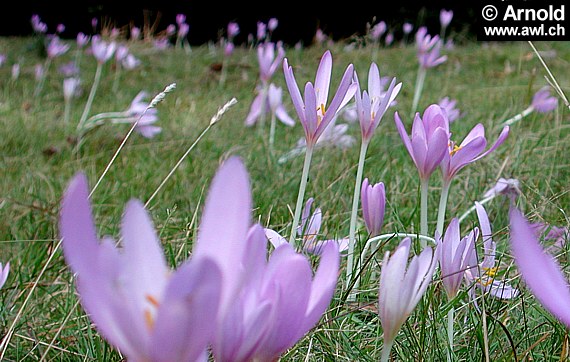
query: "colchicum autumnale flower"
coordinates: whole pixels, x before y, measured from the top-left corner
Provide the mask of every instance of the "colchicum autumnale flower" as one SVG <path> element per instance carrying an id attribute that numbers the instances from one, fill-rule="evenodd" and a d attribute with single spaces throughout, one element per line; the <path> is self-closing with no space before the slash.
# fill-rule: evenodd
<path id="1" fill-rule="evenodd" d="M 533 229 L 522 213 L 519 210 L 512 206 L 509 214 L 510 218 L 510 243 L 515 262 L 526 285 L 535 296 L 543 307 L 567 327 L 570 328 L 570 290 L 566 279 L 557 261 L 549 254 L 545 252 L 535 235 Z"/>
<path id="2" fill-rule="evenodd" d="M 10 268 L 10 264 L 9 262 L 5 264 L 3 268 L 2 263 L 0 263 L 0 287 L 1 289 L 7 280 L 9 273 Z"/>
<path id="3" fill-rule="evenodd" d="M 327 104 L 332 68 L 332 56 L 330 51 L 326 51 L 322 57 L 316 73 L 315 83 L 314 85 L 310 82 L 306 82 L 304 94 L 305 99 L 303 100 L 293 73 L 293 68 L 289 66 L 287 58 L 284 59 L 283 66 L 286 83 L 294 106 L 305 133 L 306 142 L 308 147 L 313 147 L 327 127 L 334 118 L 339 110 L 346 105 L 356 92 L 356 84 L 352 84 L 353 70 L 353 66 L 351 63 L 346 69 L 339 86 L 328 108 Z"/>
<path id="4" fill-rule="evenodd" d="M 366 177 L 362 183 L 361 194 L 362 213 L 364 221 L 370 237 L 376 236 L 380 234 L 384 220 L 386 199 L 385 192 L 385 187 L 382 182 L 371 185 Z"/>

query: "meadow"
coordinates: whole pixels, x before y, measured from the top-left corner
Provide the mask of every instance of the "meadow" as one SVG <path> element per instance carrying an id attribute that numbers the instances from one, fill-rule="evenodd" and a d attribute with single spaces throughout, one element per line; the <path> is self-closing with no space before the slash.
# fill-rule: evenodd
<path id="1" fill-rule="evenodd" d="M 218 44 L 157 49 L 143 40 L 128 42 L 130 52 L 140 60 L 140 66 L 117 73 L 112 61 L 103 65 L 101 81 L 89 115 L 126 110 L 139 91 L 148 92 L 147 102 L 174 82 L 177 86 L 155 107 L 161 132 L 149 139 L 133 131 L 91 198 L 98 234 L 118 237 L 124 205 L 133 197 L 146 202 L 220 108 L 234 97 L 236 101 L 201 139 L 147 206 L 170 266 L 175 268 L 191 254 L 209 185 L 221 164 L 232 156 L 240 156 L 249 174 L 253 199 L 253 220 L 288 237 L 303 165 L 302 155 L 278 162 L 304 135 L 287 89 L 280 65 L 271 81 L 283 89 L 283 104 L 296 123 L 292 128 L 277 122 L 274 145 L 269 145 L 269 123 L 247 127 L 244 122 L 254 98 L 259 75 L 255 46 L 237 45 L 228 58 Z M 130 124 L 103 124 L 82 135 L 82 143 L 77 144 L 77 123 L 82 114 L 97 67 L 94 57 L 84 53 L 81 62 L 82 94 L 71 101 L 68 124 L 64 120 L 63 76 L 56 69 L 75 59 L 77 48 L 72 40 L 70 50 L 52 61 L 41 92 L 35 95 L 34 65 L 45 61 L 35 37 L 0 38 L 0 48 L 8 57 L 0 72 L 0 168 L 0 263 L 10 262 L 9 279 L 0 291 L 0 335 L 6 337 L 0 353 L 6 361 L 55 360 L 59 361 L 122 360 L 123 356 L 100 336 L 78 301 L 73 272 L 68 269 L 60 245 L 59 219 L 62 196 L 73 175 L 82 170 L 93 187 L 129 131 Z M 458 361 L 565 361 L 570 356 L 570 341 L 567 328 L 545 310 L 523 283 L 511 254 L 507 197 L 498 197 L 486 204 L 497 245 L 498 275 L 520 291 L 516 297 L 503 300 L 482 292 L 475 303 L 467 291 L 477 286 L 464 284 L 457 297 L 449 302 L 442 288 L 442 277 L 437 271 L 425 294 L 396 337 L 391 359 L 405 361 L 438 361 L 447 359 L 447 312 L 455 305 L 454 359 Z M 394 124 L 394 112 L 398 111 L 408 131 L 411 127 L 410 112 L 418 68 L 414 43 L 383 45 L 346 41 L 285 48 L 285 55 L 300 86 L 313 79 L 321 56 L 329 49 L 333 58 L 331 88 L 335 90 L 347 65 L 353 64 L 363 87 L 371 62 L 377 63 L 381 76 L 395 77 L 403 85 L 394 105 L 389 108 L 369 144 L 363 175 L 371 181 L 386 184 L 386 211 L 382 232 L 419 233 L 420 195 L 418 174 Z M 557 109 L 547 113 L 532 113 L 511 126 L 509 137 L 497 150 L 459 172 L 451 187 L 445 224 L 466 212 L 500 178 L 519 180 L 520 194 L 515 201 L 530 221 L 561 227 L 569 227 L 570 132 L 568 109 L 560 99 Z M 452 49 L 443 49 L 448 61 L 428 71 L 417 111 L 421 112 L 444 97 L 455 99 L 462 115 L 449 126 L 458 141 L 478 123 L 484 124 L 489 145 L 499 136 L 503 122 L 527 108 L 537 90 L 548 85 L 546 69 L 527 42 L 484 43 L 458 40 Z M 330 305 L 318 324 L 281 356 L 282 361 L 379 361 L 384 343 L 378 313 L 378 283 L 384 252 L 393 250 L 402 240 L 389 237 L 367 256 L 356 299 L 351 301 L 343 286 L 346 270 L 346 255 L 341 258 L 338 287 Z M 354 145 L 345 148 L 333 144 L 315 148 L 305 198 L 311 197 L 322 212 L 322 239 L 340 239 L 349 235 L 351 206 L 359 153 L 360 131 L 358 122 L 345 121 L 341 112 L 336 122 L 348 124 L 347 135 L 354 137 Z M 570 44 L 563 42 L 535 42 L 536 47 L 563 90 L 569 89 Z M 428 194 L 430 230 L 435 230 L 435 216 L 441 190 L 439 172 L 433 173 Z M 480 223 L 474 211 L 461 224 L 462 235 Z M 568 265 L 566 244 L 555 255 L 565 272 Z M 357 240 L 364 241 L 368 235 L 360 215 L 357 224 Z M 10 65 L 19 62 L 21 69 L 18 78 L 12 77 Z M 479 238 L 475 244 L 480 250 L 483 241 Z"/>

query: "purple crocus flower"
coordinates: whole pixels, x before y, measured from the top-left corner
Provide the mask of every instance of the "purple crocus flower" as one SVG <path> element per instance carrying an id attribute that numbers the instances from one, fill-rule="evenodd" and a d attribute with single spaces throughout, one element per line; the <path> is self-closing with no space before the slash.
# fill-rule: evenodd
<path id="1" fill-rule="evenodd" d="M 317 43 L 318 44 L 323 44 L 328 40 L 328 36 L 324 33 L 322 29 L 318 28 L 315 33 L 315 40 Z"/>
<path id="2" fill-rule="evenodd" d="M 390 257 L 389 250 L 385 254 L 381 268 L 379 292 L 379 316 L 383 330 L 384 348 L 388 353 L 401 327 L 421 299 L 431 281 L 438 259 L 438 248 L 434 252 L 431 247 L 426 247 L 419 255 L 414 256 L 407 267 L 410 250 L 411 238 L 405 238 Z"/>
<path id="3" fill-rule="evenodd" d="M 426 181 L 440 164 L 448 152 L 448 141 L 450 136 L 448 119 L 440 106 L 434 104 L 429 106 L 424 112 L 423 117 L 416 113 L 413 123 L 411 137 L 409 137 L 397 111 L 394 117 L 397 128 L 406 148 L 419 172 L 421 180 Z"/>
<path id="4" fill-rule="evenodd" d="M 7 58 L 5 54 L 0 54 L 0 67 L 2 67 L 5 63 Z"/>
<path id="5" fill-rule="evenodd" d="M 224 50 L 224 54 L 226 57 L 230 57 L 233 53 L 235 48 L 234 43 L 230 41 L 225 44 Z"/>
<path id="6" fill-rule="evenodd" d="M 70 77 L 75 76 L 79 74 L 79 69 L 74 61 L 73 61 L 62 64 L 58 69 L 59 71 L 64 77 Z"/>
<path id="7" fill-rule="evenodd" d="M 448 152 L 445 153 L 441 164 L 441 168 L 443 175 L 444 182 L 449 183 L 456 176 L 457 172 L 469 164 L 474 162 L 484 157 L 492 152 L 497 148 L 505 141 L 509 134 L 509 126 L 504 127 L 495 143 L 487 150 L 485 151 L 487 143 L 484 126 L 481 124 L 477 124 L 464 139 L 459 146 L 454 141 L 450 141 L 448 145 Z"/>
<path id="8" fill-rule="evenodd" d="M 417 51 L 417 56 L 421 67 L 425 69 L 434 67 L 446 61 L 448 56 L 440 56 L 440 52 L 442 44 L 438 35 L 432 36 L 427 33 L 427 29 L 425 26 L 419 28 L 415 36 Z"/>
<path id="9" fill-rule="evenodd" d="M 189 24 L 185 23 L 181 23 L 179 26 L 178 32 L 177 35 L 178 38 L 182 39 L 186 37 L 189 31 Z"/>
<path id="10" fill-rule="evenodd" d="M 40 63 L 39 63 L 34 66 L 34 73 L 35 79 L 36 81 L 40 81 L 44 77 L 45 73 L 44 65 Z"/>
<path id="11" fill-rule="evenodd" d="M 253 126 L 261 116 L 270 111 L 284 124 L 288 126 L 292 126 L 296 123 L 288 114 L 282 102 L 282 90 L 280 87 L 276 87 L 274 84 L 270 84 L 265 93 L 263 89 L 258 90 L 258 94 L 252 103 L 250 110 L 245 121 L 246 126 Z"/>
<path id="12" fill-rule="evenodd" d="M 460 115 L 460 110 L 456 108 L 456 106 L 457 100 L 453 99 L 450 99 L 449 97 L 443 97 L 438 103 L 438 105 L 443 109 L 446 114 L 449 121 L 451 123 L 460 118 L 461 114 Z"/>
<path id="13" fill-rule="evenodd" d="M 173 36 L 176 32 L 176 25 L 174 24 L 169 24 L 166 28 L 166 35 L 169 36 Z"/>
<path id="14" fill-rule="evenodd" d="M 512 199 L 516 198 L 517 196 L 521 194 L 520 185 L 519 181 L 516 179 L 511 179 L 499 178 L 495 185 L 485 192 L 483 196 L 484 198 L 493 197 L 497 195 L 502 194 L 508 196 Z"/>
<path id="15" fill-rule="evenodd" d="M 47 50 L 47 54 L 48 58 L 52 59 L 65 53 L 69 50 L 70 46 L 69 44 L 62 43 L 59 37 L 55 36 L 52 36 L 49 43 L 48 42 Z"/>
<path id="16" fill-rule="evenodd" d="M 544 87 L 537 91 L 534 95 L 531 103 L 531 107 L 535 110 L 540 113 L 547 113 L 554 110 L 558 105 L 558 98 L 550 95 L 550 87 Z"/>
<path id="17" fill-rule="evenodd" d="M 364 90 L 361 96 L 358 77 L 356 71 L 354 73 L 354 78 L 358 88 L 355 94 L 357 112 L 360 123 L 363 143 L 369 143 L 384 114 L 395 99 L 401 89 L 402 83 L 396 84 L 396 78 L 392 78 L 388 90 L 384 92 L 378 68 L 376 64 L 372 63 L 369 70 L 368 77 L 368 91 Z"/>
<path id="18" fill-rule="evenodd" d="M 440 23 L 442 28 L 447 28 L 447 27 L 450 23 L 453 17 L 453 10 L 449 10 L 441 9 L 440 14 Z"/>
<path id="19" fill-rule="evenodd" d="M 227 35 L 229 39 L 232 39 L 239 34 L 240 30 L 239 25 L 235 22 L 229 22 L 227 26 Z"/>
<path id="20" fill-rule="evenodd" d="M 124 45 L 118 45 L 115 52 L 115 59 L 117 62 L 121 62 L 129 54 L 129 50 L 128 46 Z"/>
<path id="21" fill-rule="evenodd" d="M 468 268 L 473 267 L 472 262 L 475 257 L 475 243 L 480 231 L 476 228 L 463 238 L 461 239 L 459 222 L 457 218 L 453 218 L 448 226 L 442 240 L 436 231 L 436 239 L 440 246 L 441 251 L 439 260 L 442 277 L 442 283 L 447 294 L 448 300 L 454 299 L 458 292 L 465 273 Z"/>
<path id="22" fill-rule="evenodd" d="M 163 50 L 167 49 L 170 45 L 170 42 L 168 38 L 166 37 L 157 37 L 159 38 L 155 38 L 153 42 L 153 47 L 158 50 Z"/>
<path id="23" fill-rule="evenodd" d="M 385 42 L 386 46 L 388 46 L 392 44 L 394 40 L 394 34 L 391 32 L 387 34 L 385 38 Z"/>
<path id="24" fill-rule="evenodd" d="M 410 34 L 413 29 L 413 25 L 410 23 L 404 23 L 403 26 L 403 30 L 404 34 Z"/>
<path id="25" fill-rule="evenodd" d="M 39 15 L 35 14 L 31 16 L 31 21 L 32 27 L 34 31 L 35 32 L 39 34 L 43 34 L 47 32 L 47 25 L 41 21 Z"/>
<path id="26" fill-rule="evenodd" d="M 131 28 L 130 33 L 130 39 L 132 40 L 136 40 L 140 39 L 141 33 L 141 29 L 138 27 L 135 26 Z"/>
<path id="27" fill-rule="evenodd" d="M 81 32 L 80 32 L 77 34 L 76 41 L 78 48 L 83 48 L 89 41 L 89 36 L 88 36 Z"/>
<path id="28" fill-rule="evenodd" d="M 312 254 L 319 255 L 325 250 L 325 246 L 331 243 L 337 245 L 338 252 L 345 252 L 348 248 L 348 238 L 344 238 L 339 240 L 318 240 L 321 235 L 322 216 L 322 212 L 320 208 L 316 208 L 311 215 L 311 208 L 314 201 L 314 198 L 309 198 L 304 206 L 300 223 L 297 228 L 297 234 L 302 237 L 303 240 L 302 245 L 305 252 Z M 265 231 L 265 235 L 275 249 L 284 244 L 289 244 L 286 239 L 274 230 L 266 228 Z"/>
<path id="29" fill-rule="evenodd" d="M 121 61 L 121 65 L 126 69 L 131 70 L 137 67 L 141 64 L 141 61 L 132 54 L 130 53 Z"/>
<path id="30" fill-rule="evenodd" d="M 278 24 L 278 19 L 274 18 L 271 18 L 268 20 L 267 27 L 270 32 L 272 32 L 277 28 Z"/>
<path id="31" fill-rule="evenodd" d="M 267 42 L 265 43 L 260 43 L 257 48 L 257 55 L 260 71 L 260 78 L 263 84 L 267 84 L 279 66 L 282 62 L 285 56 L 285 51 L 281 43 L 275 44 L 271 42 Z M 275 49 L 277 49 L 277 56 L 275 53 Z"/>
<path id="32" fill-rule="evenodd" d="M 332 68 L 332 54 L 327 50 L 322 57 L 316 73 L 315 83 L 314 85 L 310 82 L 306 82 L 304 94 L 305 99 L 303 100 L 293 73 L 293 68 L 289 66 L 287 58 L 284 59 L 283 66 L 286 83 L 294 105 L 305 132 L 306 143 L 308 147 L 313 147 L 316 143 L 321 135 L 335 117 L 337 113 L 354 95 L 357 89 L 357 85 L 352 83 L 353 71 L 353 66 L 351 63 L 346 69 L 339 86 L 328 108 L 327 104 Z"/>
<path id="33" fill-rule="evenodd" d="M 271 255 L 270 260 L 266 261 L 266 247 L 267 241 L 260 226 L 255 224 L 248 234 L 247 247 L 248 252 L 244 254 L 243 263 L 244 273 L 243 284 L 223 315 L 212 349 L 216 360 L 221 361 L 277 361 L 280 355 L 293 345 L 316 324 L 328 306 L 334 293 L 339 265 L 339 255 L 337 246 L 333 242 L 322 247 L 319 266 L 313 276 L 308 258 L 295 252 L 292 246 L 286 243 L 276 248 Z"/>
<path id="34" fill-rule="evenodd" d="M 387 29 L 387 25 L 384 21 L 380 21 L 380 22 L 376 24 L 371 28 L 370 33 L 371 38 L 375 41 L 378 41 L 381 36 L 385 33 Z"/>
<path id="35" fill-rule="evenodd" d="M 10 264 L 9 262 L 5 264 L 3 268 L 2 263 L 0 263 L 0 288 L 2 288 L 6 281 L 8 277 L 10 268 Z"/>
<path id="36" fill-rule="evenodd" d="M 109 43 L 101 39 L 100 35 L 95 35 L 92 37 L 91 46 L 92 54 L 96 59 L 98 63 L 103 64 L 107 62 L 113 55 L 115 51 L 117 46 L 115 42 L 111 42 Z"/>
<path id="37" fill-rule="evenodd" d="M 125 112 L 127 117 L 131 118 L 133 123 L 139 120 L 135 129 L 139 133 L 146 138 L 153 138 L 157 134 L 161 132 L 162 128 L 152 125 L 158 120 L 157 109 L 155 108 L 147 108 L 149 103 L 142 100 L 149 95 L 144 91 L 140 91 L 135 97 L 131 103 L 130 107 Z"/>
<path id="38" fill-rule="evenodd" d="M 65 190 L 60 217 L 60 228 L 65 259 L 70 268 L 77 276 L 77 287 L 82 305 L 102 336 L 130 360 L 147 361 L 193 361 L 203 356 L 215 330 L 215 324 L 211 321 L 217 315 L 223 281 L 220 268 L 215 258 L 201 257 L 186 261 L 175 271 L 171 271 L 162 252 L 159 240 L 153 227 L 152 220 L 140 201 L 132 199 L 126 206 L 121 227 L 122 250 L 118 249 L 114 240 L 105 236 L 102 241 L 98 239 L 89 202 L 87 178 L 82 174 L 77 174 Z"/>
<path id="39" fill-rule="evenodd" d="M 79 78 L 75 77 L 69 77 L 64 79 L 63 84 L 63 90 L 64 98 L 65 100 L 69 100 L 79 95 L 80 93 L 80 84 L 81 82 Z"/>
<path id="40" fill-rule="evenodd" d="M 94 17 L 94 18 L 91 19 L 91 24 L 94 31 L 95 31 L 95 30 L 97 27 L 98 23 L 98 19 Z"/>
<path id="41" fill-rule="evenodd" d="M 258 21 L 257 24 L 257 34 L 256 32 L 257 40 L 259 41 L 264 40 L 267 34 L 267 26 L 264 22 Z"/>
<path id="42" fill-rule="evenodd" d="M 543 307 L 559 320 L 567 327 L 570 328 L 570 292 L 567 281 L 556 260 L 549 254 L 545 252 L 535 235 L 533 229 L 522 213 L 513 206 L 509 213 L 510 219 L 511 247 L 515 262 L 527 286 L 536 297 Z"/>
<path id="43" fill-rule="evenodd" d="M 381 182 L 373 185 L 369 184 L 368 178 L 365 178 L 361 187 L 361 196 L 362 212 L 364 221 L 370 237 L 376 236 L 380 234 L 384 220 L 386 199 L 385 192 L 385 185 Z"/>
<path id="44" fill-rule="evenodd" d="M 65 30 L 65 25 L 60 23 L 56 27 L 56 33 L 60 34 L 64 32 Z"/>
<path id="45" fill-rule="evenodd" d="M 175 20 L 176 18 L 176 22 L 180 27 L 181 25 L 181 24 L 185 23 L 186 19 L 186 15 L 184 14 L 177 14 Z"/>
<path id="46" fill-rule="evenodd" d="M 473 260 L 468 264 L 475 267 L 468 268 L 465 273 L 465 277 L 468 283 L 474 283 L 480 288 L 487 292 L 493 297 L 501 299 L 511 299 L 517 296 L 519 291 L 508 283 L 495 278 L 498 271 L 496 256 L 496 244 L 492 238 L 492 230 L 486 210 L 479 202 L 475 202 L 476 209 L 483 241 L 483 259 L 480 263 L 477 259 L 476 255 L 473 255 Z M 475 295 L 475 290 L 471 288 L 470 295 L 474 299 Z"/>

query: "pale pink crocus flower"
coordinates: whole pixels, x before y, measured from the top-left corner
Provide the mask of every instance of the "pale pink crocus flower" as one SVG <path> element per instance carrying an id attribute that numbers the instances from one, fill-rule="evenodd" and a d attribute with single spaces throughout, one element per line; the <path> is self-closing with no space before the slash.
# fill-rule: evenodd
<path id="1" fill-rule="evenodd" d="M 267 34 L 267 26 L 264 22 L 258 21 L 257 24 L 257 31 L 256 36 L 258 41 L 261 41 L 265 39 Z"/>
<path id="2" fill-rule="evenodd" d="M 515 297 L 519 294 L 519 290 L 515 288 L 505 281 L 497 280 L 496 276 L 499 270 L 496 258 L 496 243 L 492 237 L 492 231 L 488 215 L 482 204 L 476 202 L 475 204 L 480 228 L 483 241 L 483 260 L 479 261 L 475 255 L 470 264 L 475 266 L 468 269 L 464 275 L 468 283 L 474 284 L 478 287 L 496 298 L 503 299 L 511 299 Z M 475 300 L 475 291 L 473 288 L 470 292 L 471 297 Z"/>
<path id="3" fill-rule="evenodd" d="M 424 112 L 422 118 L 417 112 L 413 122 L 411 137 L 408 134 L 397 111 L 394 117 L 397 128 L 406 148 L 418 170 L 421 181 L 426 181 L 440 164 L 448 152 L 448 141 L 450 136 L 448 119 L 439 105 L 431 104 Z"/>
<path id="4" fill-rule="evenodd" d="M 69 50 L 70 46 L 69 44 L 62 43 L 59 37 L 55 36 L 52 36 L 49 43 L 48 42 L 47 50 L 47 54 L 48 58 L 52 59 L 56 57 L 66 53 Z"/>
<path id="5" fill-rule="evenodd" d="M 371 37 L 373 41 L 378 42 L 381 36 L 385 33 L 387 29 L 387 25 L 384 21 L 380 21 L 380 22 L 376 24 L 371 28 L 370 33 L 370 37 Z"/>
<path id="6" fill-rule="evenodd" d="M 282 63 L 285 56 L 285 51 L 282 45 L 279 41 L 277 44 L 270 42 L 258 44 L 257 51 L 257 56 L 259 65 L 260 73 L 260 79 L 265 86 L 269 81 L 277 69 Z M 277 50 L 277 53 L 274 51 Z"/>
<path id="7" fill-rule="evenodd" d="M 148 108 L 148 102 L 144 101 L 144 98 L 149 97 L 146 91 L 140 91 L 135 97 L 128 108 L 125 112 L 128 118 L 130 118 L 132 123 L 138 121 L 135 131 L 136 131 L 146 138 L 152 138 L 161 132 L 162 128 L 153 125 L 158 121 L 158 112 L 156 108 Z"/>
<path id="8" fill-rule="evenodd" d="M 551 96 L 550 91 L 550 87 L 544 87 L 537 91 L 534 95 L 532 99 L 531 105 L 534 110 L 540 113 L 547 113 L 553 111 L 558 105 L 558 98 L 554 96 Z"/>
<path id="9" fill-rule="evenodd" d="M 75 77 L 69 77 L 64 79 L 63 84 L 63 90 L 64 98 L 67 102 L 68 101 L 77 96 L 80 85 L 81 82 L 79 78 Z"/>
<path id="10" fill-rule="evenodd" d="M 226 57 L 230 57 L 233 53 L 234 52 L 235 46 L 233 42 L 227 42 L 225 45 L 224 50 L 224 54 Z"/>
<path id="11" fill-rule="evenodd" d="M 86 45 L 88 44 L 89 40 L 89 36 L 88 36 L 81 32 L 79 32 L 76 37 L 76 41 L 78 48 L 82 48 Z"/>
<path id="12" fill-rule="evenodd" d="M 172 35 L 176 34 L 176 25 L 174 24 L 169 24 L 166 28 L 166 30 L 165 31 L 167 36 L 174 36 Z"/>
<path id="13" fill-rule="evenodd" d="M 445 29 L 449 26 L 453 17 L 453 10 L 449 10 L 441 9 L 440 14 L 440 23 L 442 28 Z"/>
<path id="14" fill-rule="evenodd" d="M 134 26 L 131 28 L 130 35 L 130 39 L 134 41 L 135 40 L 139 40 L 141 35 L 141 29 L 138 27 Z"/>
<path id="15" fill-rule="evenodd" d="M 189 24 L 185 23 L 183 23 L 179 25 L 179 30 L 178 28 L 177 36 L 179 39 L 183 39 L 188 35 L 189 29 Z"/>
<path id="16" fill-rule="evenodd" d="M 101 39 L 100 35 L 93 35 L 91 43 L 91 47 L 92 53 L 95 58 L 99 64 L 105 64 L 108 60 L 112 58 L 114 53 L 117 48 L 116 42 L 107 42 Z"/>
<path id="17" fill-rule="evenodd" d="M 175 271 L 170 269 L 164 256 L 150 216 L 139 200 L 132 200 L 126 205 L 121 227 L 122 249 L 118 249 L 114 240 L 110 237 L 98 238 L 88 197 L 89 191 L 86 175 L 78 174 L 72 179 L 64 194 L 60 216 L 60 229 L 65 260 L 77 277 L 76 283 L 82 305 L 102 336 L 130 360 L 147 361 L 195 361 L 203 356 L 215 330 L 215 325 L 211 319 L 217 315 L 221 295 L 222 279 L 221 271 L 216 259 L 204 256 L 187 260 Z"/>
<path id="18" fill-rule="evenodd" d="M 521 194 L 520 183 L 517 179 L 511 179 L 499 178 L 495 185 L 494 185 L 484 193 L 483 197 L 486 198 L 494 197 L 501 194 L 507 196 L 512 199 L 515 198 Z"/>
<path id="19" fill-rule="evenodd" d="M 357 90 L 357 85 L 352 82 L 353 72 L 353 65 L 349 64 L 342 78 L 336 93 L 328 107 L 328 96 L 332 71 L 332 54 L 327 50 L 322 57 L 317 70 L 314 85 L 310 82 L 306 82 L 304 95 L 305 99 L 303 100 L 293 73 L 293 68 L 289 66 L 287 58 L 284 59 L 283 66 L 287 86 L 299 118 L 304 128 L 306 141 L 308 147 L 314 146 L 321 135 L 336 115 L 339 110 L 344 107 L 353 96 Z"/>
<path id="20" fill-rule="evenodd" d="M 551 255 L 545 252 L 534 233 L 533 229 L 522 213 L 512 205 L 509 213 L 510 221 L 510 243 L 515 262 L 526 285 L 544 308 L 568 328 L 570 328 L 570 290 L 568 286 L 568 281 L 565 277 L 556 259 Z"/>
<path id="21" fill-rule="evenodd" d="M 270 32 L 273 32 L 278 26 L 278 19 L 274 18 L 270 18 L 267 24 L 267 27 Z"/>
<path id="22" fill-rule="evenodd" d="M 380 235 L 384 220 L 386 199 L 384 183 L 380 182 L 373 185 L 369 183 L 368 178 L 365 178 L 362 183 L 361 192 L 362 213 L 364 221 L 370 237 Z"/>
<path id="23" fill-rule="evenodd" d="M 12 65 L 11 72 L 11 79 L 15 81 L 16 80 L 19 78 L 20 72 L 20 67 L 19 63 L 16 63 Z"/>
<path id="24" fill-rule="evenodd" d="M 390 46 L 393 43 L 394 39 L 394 34 L 391 32 L 387 34 L 385 38 L 385 42 L 386 46 Z"/>
<path id="25" fill-rule="evenodd" d="M 186 15 L 184 14 L 177 14 L 175 20 L 176 18 L 176 23 L 180 26 L 182 24 L 186 22 Z"/>
<path id="26" fill-rule="evenodd" d="M 230 40 L 234 38 L 239 34 L 240 30 L 240 29 L 239 25 L 235 22 L 229 22 L 227 26 L 227 35 Z"/>
<path id="27" fill-rule="evenodd" d="M 5 54 L 0 54 L 0 67 L 1 67 L 5 64 L 7 57 Z"/>
<path id="28" fill-rule="evenodd" d="M 34 67 L 34 72 L 35 80 L 37 81 L 41 81 L 45 75 L 45 71 L 44 66 L 43 64 L 36 64 Z"/>
<path id="29" fill-rule="evenodd" d="M 269 112 L 284 124 L 288 126 L 292 126 L 296 123 L 288 114 L 282 102 L 282 88 L 278 87 L 271 83 L 268 87 L 266 91 L 259 89 L 258 94 L 252 103 L 250 110 L 245 120 L 246 126 L 252 126 L 262 117 Z"/>
<path id="30" fill-rule="evenodd" d="M 2 263 L 0 263 L 0 287 L 1 289 L 7 280 L 9 273 L 10 268 L 10 264 L 8 261 L 4 266 L 3 268 Z"/>
<path id="31" fill-rule="evenodd" d="M 479 235 L 479 229 L 475 228 L 466 236 L 461 239 L 459 222 L 457 218 L 453 218 L 449 224 L 442 239 L 436 232 L 436 239 L 441 250 L 439 263 L 442 276 L 442 281 L 448 300 L 452 300 L 456 297 L 464 277 L 465 272 L 471 267 L 476 267 L 471 264 L 475 256 L 475 242 Z"/>
<path id="32" fill-rule="evenodd" d="M 348 248 L 348 238 L 344 238 L 337 240 L 332 239 L 328 240 L 320 240 L 321 235 L 322 217 L 322 212 L 321 208 L 316 208 L 311 214 L 311 209 L 314 202 L 314 198 L 309 198 L 306 203 L 303 209 L 300 223 L 297 229 L 297 234 L 303 239 L 302 244 L 303 251 L 311 254 L 320 255 L 324 250 L 326 245 L 332 243 L 337 245 L 339 252 L 345 252 Z M 288 244 L 288 241 L 278 233 L 271 229 L 268 228 L 264 229 L 265 235 L 275 249 L 284 244 Z"/>
<path id="33" fill-rule="evenodd" d="M 405 238 L 396 249 L 392 255 L 387 251 L 382 262 L 379 289 L 379 316 L 383 331 L 383 337 L 384 343 L 381 361 L 388 361 L 392 346 L 400 328 L 418 304 L 430 283 L 438 260 L 439 248 L 434 251 L 431 247 L 427 247 L 418 255 L 413 257 L 408 266 L 408 260 L 410 252 L 411 238 Z"/>
<path id="34" fill-rule="evenodd" d="M 56 27 L 56 33 L 60 34 L 64 32 L 65 30 L 65 25 L 60 23 Z"/>
<path id="35" fill-rule="evenodd" d="M 443 97 L 438 103 L 438 104 L 444 111 L 445 112 L 450 123 L 454 122 L 456 120 L 461 117 L 460 109 L 456 108 L 457 100 L 453 99 L 449 97 Z"/>
<path id="36" fill-rule="evenodd" d="M 403 33 L 406 34 L 410 34 L 413 29 L 413 25 L 410 23 L 404 23 L 403 26 Z"/>
<path id="37" fill-rule="evenodd" d="M 142 62 L 131 53 L 129 53 L 121 62 L 122 65 L 125 69 L 130 70 L 134 69 L 140 65 L 141 63 Z"/>

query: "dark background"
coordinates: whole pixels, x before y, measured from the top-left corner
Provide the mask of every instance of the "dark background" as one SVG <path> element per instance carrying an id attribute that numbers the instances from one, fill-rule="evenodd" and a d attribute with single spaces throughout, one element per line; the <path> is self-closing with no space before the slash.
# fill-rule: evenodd
<path id="1" fill-rule="evenodd" d="M 175 16 L 179 13 L 185 14 L 190 28 L 188 39 L 191 44 L 202 44 L 210 40 L 216 40 L 229 21 L 237 21 L 242 31 L 235 40 L 237 44 L 246 41 L 248 33 L 255 34 L 257 21 L 266 21 L 275 16 L 279 21 L 279 25 L 273 36 L 274 40 L 282 40 L 290 45 L 302 40 L 306 44 L 311 42 L 318 27 L 335 40 L 345 39 L 355 35 L 363 35 L 366 31 L 366 23 L 384 20 L 394 32 L 397 40 L 401 35 L 402 24 L 407 21 L 415 25 L 427 25 L 430 33 L 439 34 L 439 12 L 442 8 L 454 10 L 454 17 L 449 29 L 468 38 L 474 36 L 476 15 L 473 2 L 443 1 L 388 1 L 377 0 L 373 2 L 351 1 L 340 1 L 337 7 L 329 1 L 321 1 L 313 3 L 309 1 L 276 1 L 259 3 L 243 1 L 223 2 L 212 0 L 205 1 L 185 0 L 125 1 L 86 1 L 36 0 L 10 2 L 10 10 L 4 5 L 4 20 L 0 22 L 0 36 L 23 36 L 32 34 L 30 19 L 33 14 L 37 14 L 48 26 L 48 33 L 54 32 L 57 24 L 62 22 L 67 28 L 61 36 L 65 38 L 74 38 L 79 31 L 92 35 L 91 19 L 96 16 L 101 24 L 111 24 L 120 27 L 132 24 L 141 27 L 146 23 L 157 22 L 157 30 L 163 30 L 169 24 L 175 23 Z M 271 9 L 279 6 L 279 10 Z"/>

